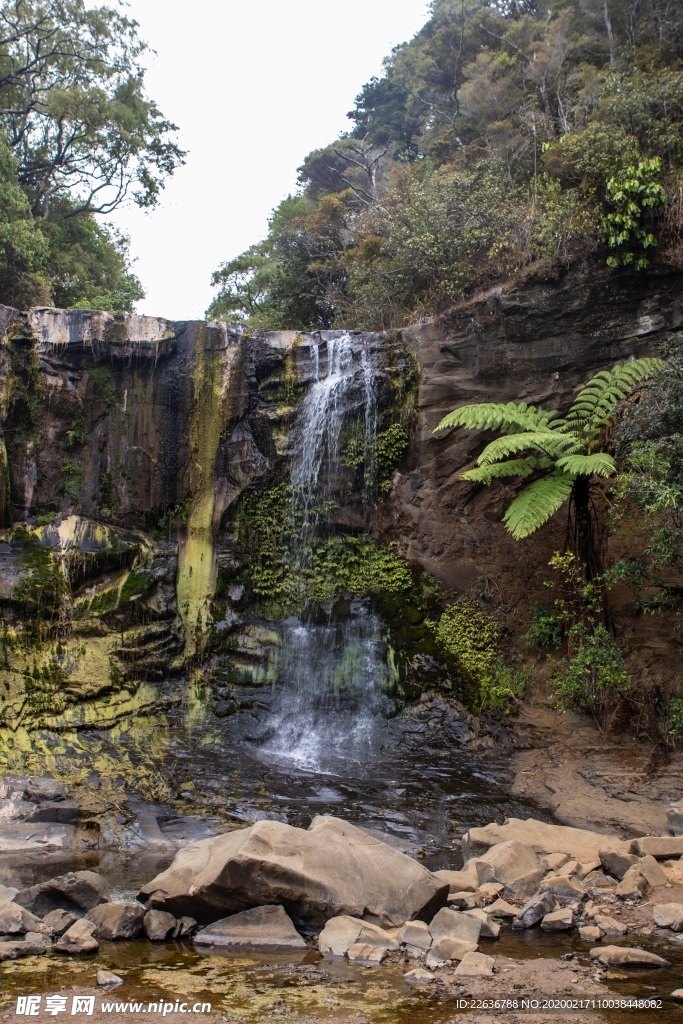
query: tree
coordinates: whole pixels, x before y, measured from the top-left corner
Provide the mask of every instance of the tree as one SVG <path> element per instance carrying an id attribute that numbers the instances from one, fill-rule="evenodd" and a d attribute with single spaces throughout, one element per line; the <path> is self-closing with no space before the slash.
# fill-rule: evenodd
<path id="1" fill-rule="evenodd" d="M 144 71 L 139 61 L 147 46 L 137 37 L 137 24 L 114 7 L 87 8 L 82 0 L 5 0 L 0 7 L 0 125 L 18 162 L 18 181 L 30 199 L 32 212 L 46 216 L 55 197 L 67 191 L 73 201 L 65 216 L 72 217 L 86 213 L 109 213 L 129 198 L 140 206 L 153 206 L 166 177 L 183 161 L 184 154 L 171 138 L 175 128 L 144 93 Z"/>
<path id="2" fill-rule="evenodd" d="M 581 391 L 563 420 L 555 410 L 546 411 L 521 403 L 489 403 L 466 406 L 449 413 L 437 426 L 436 431 L 462 426 L 472 429 L 496 429 L 503 434 L 488 444 L 479 457 L 477 467 L 462 473 L 462 479 L 490 486 L 494 479 L 533 478 L 512 502 L 504 515 L 504 524 L 515 539 L 527 538 L 549 520 L 565 503 L 569 503 L 567 542 L 579 559 L 586 579 L 593 580 L 599 573 L 599 548 L 591 490 L 597 478 L 611 476 L 617 471 L 614 459 L 603 447 L 604 429 L 610 421 L 620 400 L 659 369 L 662 360 L 644 358 L 597 373 Z"/>

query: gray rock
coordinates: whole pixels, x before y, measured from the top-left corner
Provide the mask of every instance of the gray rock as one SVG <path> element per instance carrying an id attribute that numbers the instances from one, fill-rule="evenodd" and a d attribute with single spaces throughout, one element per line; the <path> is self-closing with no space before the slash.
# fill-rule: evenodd
<path id="1" fill-rule="evenodd" d="M 475 952 L 467 952 L 454 971 L 454 977 L 458 979 L 461 977 L 491 977 L 493 973 L 495 961 L 493 957 Z"/>
<path id="2" fill-rule="evenodd" d="M 193 917 L 184 916 L 179 919 L 177 925 L 177 929 L 175 937 L 186 937 L 192 935 L 197 931 L 198 923 Z"/>
<path id="3" fill-rule="evenodd" d="M 430 914 L 446 902 L 449 888 L 414 860 L 339 818 L 318 816 L 307 831 L 276 821 L 261 821 L 248 828 L 190 844 L 179 851 L 171 866 L 142 888 L 140 898 L 154 909 L 168 910 L 174 914 L 211 917 L 244 909 L 257 903 L 270 906 L 285 903 L 292 918 L 309 926 L 323 926 L 328 919 L 343 914 L 371 919 L 382 926 L 401 926 L 405 921 Z"/>
<path id="4" fill-rule="evenodd" d="M 683 931 L 683 904 L 677 903 L 666 903 L 657 905 L 653 907 L 653 917 L 656 924 L 661 927 L 665 927 L 669 928 L 675 932 L 679 932 Z"/>
<path id="5" fill-rule="evenodd" d="M 552 892 L 544 892 L 536 895 L 529 900 L 520 910 L 518 914 L 512 921 L 512 928 L 515 930 L 524 930 L 538 923 L 548 914 L 553 912 L 558 906 L 556 898 Z"/>
<path id="6" fill-rule="evenodd" d="M 664 967 L 672 966 L 669 961 L 653 953 L 637 947 L 631 947 L 608 945 L 591 949 L 590 954 L 592 958 L 607 966 L 634 965 L 642 965 Z"/>
<path id="7" fill-rule="evenodd" d="M 658 859 L 665 859 L 683 856 L 683 836 L 672 836 L 652 837 L 648 836 L 633 840 L 631 846 L 631 852 L 640 857 L 650 855 Z"/>
<path id="8" fill-rule="evenodd" d="M 668 884 L 668 877 L 652 855 L 645 855 L 637 862 L 637 866 L 640 872 L 646 880 L 649 886 L 653 888 Z"/>
<path id="9" fill-rule="evenodd" d="M 552 932 L 567 930 L 573 929 L 574 923 L 574 916 L 571 908 L 563 908 L 551 912 L 545 915 L 541 921 L 541 929 L 545 931 Z"/>
<path id="10" fill-rule="evenodd" d="M 600 941 L 602 934 L 600 928 L 594 925 L 584 925 L 579 928 L 579 933 L 582 940 L 588 942 Z"/>
<path id="11" fill-rule="evenodd" d="M 541 892 L 550 892 L 558 899 L 569 901 L 580 899 L 585 893 L 585 887 L 581 880 L 573 876 L 568 876 L 564 875 L 558 876 L 550 875 L 543 879 L 540 884 L 539 888 Z"/>
<path id="12" fill-rule="evenodd" d="M 628 851 L 629 843 L 610 837 L 607 841 L 605 836 L 588 830 L 550 824 L 532 818 L 525 820 L 513 818 L 506 820 L 502 826 L 496 823 L 470 829 L 462 838 L 462 851 L 466 862 L 473 856 L 481 857 L 491 847 L 514 839 L 542 856 L 560 853 L 583 864 L 598 859 L 600 848 L 608 846 Z"/>
<path id="13" fill-rule="evenodd" d="M 70 912 L 62 910 L 53 910 L 43 918 L 43 923 L 53 937 L 59 937 L 73 924 L 78 920 L 77 916 Z"/>
<path id="14" fill-rule="evenodd" d="M 97 973 L 96 980 L 98 986 L 105 987 L 115 987 L 122 984 L 123 980 L 121 977 L 107 970 L 100 969 Z"/>
<path id="15" fill-rule="evenodd" d="M 304 939 L 296 930 L 291 920 L 282 906 L 266 905 L 247 910 L 215 922 L 198 932 L 194 937 L 194 942 L 198 945 L 207 945 L 217 947 L 284 948 L 307 949 Z"/>
<path id="16" fill-rule="evenodd" d="M 545 869 L 536 853 L 529 847 L 515 840 L 510 840 L 494 846 L 477 860 L 477 870 L 481 882 L 498 882 L 505 885 L 506 894 L 523 897 L 534 893 L 545 873 Z"/>
<path id="17" fill-rule="evenodd" d="M 467 915 L 475 918 L 481 922 L 480 939 L 498 939 L 500 932 L 500 924 L 491 919 L 491 918 L 484 909 L 475 909 L 470 911 L 464 911 Z"/>
<path id="18" fill-rule="evenodd" d="M 98 942 L 94 937 L 95 925 L 92 921 L 83 918 L 76 921 L 58 940 L 54 947 L 55 951 L 71 955 L 78 955 L 98 952 L 99 947 Z"/>
<path id="19" fill-rule="evenodd" d="M 600 861 L 605 872 L 621 881 L 625 874 L 631 866 L 637 862 L 638 858 L 635 854 L 626 853 L 621 850 L 610 848 L 604 848 L 599 851 Z"/>
<path id="20" fill-rule="evenodd" d="M 47 950 L 47 937 L 43 934 L 32 932 L 28 932 L 20 939 L 0 942 L 0 961 L 12 960 L 24 957 L 44 954 Z"/>
<path id="21" fill-rule="evenodd" d="M 520 908 L 500 898 L 485 907 L 485 912 L 490 916 L 494 917 L 513 918 L 518 916 Z"/>
<path id="22" fill-rule="evenodd" d="M 94 872 L 85 870 L 73 872 L 54 878 L 21 891 L 14 897 L 14 901 L 40 917 L 44 916 L 53 910 L 60 909 L 70 911 L 78 915 L 86 913 L 96 906 L 110 901 L 108 886 L 104 878 Z"/>
<path id="23" fill-rule="evenodd" d="M 610 938 L 615 937 L 620 937 L 626 934 L 628 930 L 627 926 L 613 918 L 602 914 L 597 914 L 593 919 L 595 926 L 599 928 L 602 935 Z"/>
<path id="24" fill-rule="evenodd" d="M 436 980 L 433 974 L 428 970 L 421 968 L 416 968 L 403 975 L 403 980 L 412 985 L 424 985 L 431 984 Z"/>
<path id="25" fill-rule="evenodd" d="M 435 943 L 442 938 L 458 939 L 467 942 L 478 943 L 482 925 L 480 920 L 465 913 L 444 908 L 437 913 L 430 923 L 429 930 Z"/>
<path id="26" fill-rule="evenodd" d="M 397 940 L 399 944 L 403 944 L 420 949 L 425 951 L 429 949 L 432 943 L 432 936 L 428 927 L 424 922 L 418 921 L 411 921 L 402 926 L 398 933 Z"/>
<path id="27" fill-rule="evenodd" d="M 42 923 L 38 917 L 17 904 L 9 901 L 1 901 L 0 906 L 0 935 L 21 935 L 31 932 L 39 932 L 43 931 Z"/>
<path id="28" fill-rule="evenodd" d="M 477 868 L 478 861 L 472 860 L 461 870 L 457 871 L 445 870 L 441 870 L 433 872 L 433 876 L 441 882 L 449 885 L 449 893 L 464 892 L 474 892 L 479 888 L 480 880 Z"/>
<path id="29" fill-rule="evenodd" d="M 436 941 L 428 952 L 426 960 L 427 965 L 431 967 L 440 966 L 450 961 L 457 960 L 461 960 L 469 952 L 475 952 L 477 949 L 477 943 L 473 941 L 468 941 L 449 937 L 445 937 Z"/>
<path id="30" fill-rule="evenodd" d="M 630 868 L 626 872 L 622 880 L 617 886 L 615 891 L 618 896 L 624 899 L 628 899 L 639 898 L 648 886 L 647 880 L 641 871 L 638 862 Z"/>
<path id="31" fill-rule="evenodd" d="M 151 941 L 164 941 L 173 936 L 181 934 L 182 926 L 178 927 L 179 923 L 174 916 L 164 911 L 150 910 L 145 913 L 143 908 L 144 917 L 143 922 L 143 927 L 146 937 Z"/>
<path id="32" fill-rule="evenodd" d="M 348 961 L 369 964 L 379 964 L 386 958 L 388 950 L 384 947 L 365 943 L 356 943 L 348 949 L 347 953 Z"/>
<path id="33" fill-rule="evenodd" d="M 389 934 L 379 927 L 363 920 L 346 915 L 342 915 L 331 919 L 327 922 L 318 939 L 319 949 L 323 956 L 330 957 L 343 957 L 354 944 L 375 945 L 388 949 L 394 950 L 399 948 L 400 937 L 397 942 Z"/>
<path id="34" fill-rule="evenodd" d="M 143 919 L 146 913 L 145 908 L 137 903 L 128 902 L 124 903 L 109 903 L 95 907 L 87 913 L 86 918 L 95 925 L 94 934 L 96 938 L 112 941 L 125 940 L 136 938 L 142 931 Z"/>

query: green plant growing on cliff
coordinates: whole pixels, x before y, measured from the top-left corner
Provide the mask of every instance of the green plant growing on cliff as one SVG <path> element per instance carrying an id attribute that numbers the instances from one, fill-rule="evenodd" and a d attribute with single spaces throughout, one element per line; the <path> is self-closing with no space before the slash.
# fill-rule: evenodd
<path id="1" fill-rule="evenodd" d="M 61 469 L 64 480 L 64 491 L 72 500 L 76 500 L 80 496 L 84 472 L 81 465 L 71 458 L 68 458 L 63 461 Z"/>
<path id="2" fill-rule="evenodd" d="M 611 177 L 606 184 L 607 201 L 612 209 L 604 217 L 603 224 L 611 254 L 606 261 L 610 267 L 632 266 L 639 271 L 648 267 L 647 252 L 655 247 L 657 243 L 655 236 L 646 221 L 649 212 L 663 205 L 666 200 L 664 189 L 657 179 L 662 167 L 660 158 L 644 159 L 629 167 L 617 177 Z"/>
<path id="3" fill-rule="evenodd" d="M 595 578 L 600 572 L 597 519 L 591 493 L 596 479 L 614 476 L 616 467 L 613 457 L 604 450 L 604 435 L 619 402 L 661 367 L 661 359 L 644 358 L 597 373 L 578 395 L 565 418 L 560 418 L 556 410 L 545 411 L 523 403 L 491 403 L 471 405 L 454 410 L 441 420 L 435 431 L 464 426 L 469 429 L 498 430 L 502 435 L 486 445 L 478 460 L 478 466 L 461 474 L 462 479 L 487 486 L 497 479 L 531 479 L 509 506 L 504 516 L 504 524 L 515 539 L 524 539 L 540 528 L 564 505 L 568 502 L 567 545 L 576 553 L 587 579 Z"/>
<path id="4" fill-rule="evenodd" d="M 116 402 L 116 388 L 114 379 L 111 370 L 105 366 L 91 368 L 89 375 L 89 381 L 95 391 L 102 399 L 107 407 L 110 408 L 114 406 Z"/>
<path id="5" fill-rule="evenodd" d="M 462 677 L 474 690 L 476 708 L 480 711 L 509 711 L 512 705 L 524 694 L 524 680 L 522 674 L 509 668 L 502 662 L 500 649 L 502 633 L 502 624 L 483 611 L 474 599 L 462 598 L 446 608 L 438 620 L 426 620 L 438 643 L 447 656 L 454 660 Z"/>

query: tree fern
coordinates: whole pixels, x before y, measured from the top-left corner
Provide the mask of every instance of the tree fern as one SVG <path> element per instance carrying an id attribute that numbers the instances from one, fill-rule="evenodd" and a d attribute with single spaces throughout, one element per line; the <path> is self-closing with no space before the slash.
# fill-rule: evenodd
<path id="1" fill-rule="evenodd" d="M 478 458 L 478 465 L 489 465 L 518 452 L 531 449 L 541 452 L 552 458 L 557 458 L 566 453 L 574 451 L 581 447 L 576 435 L 559 431 L 534 431 L 502 436 L 489 443 Z"/>
<path id="2" fill-rule="evenodd" d="M 500 403 L 487 403 L 464 406 L 453 411 L 445 416 L 435 429 L 440 430 L 461 426 L 472 429 L 496 429 L 506 432 L 513 429 L 520 430 L 532 430 L 541 428 L 557 415 L 554 411 L 547 412 L 538 410 L 533 406 L 529 406 L 525 403 Z"/>
<path id="3" fill-rule="evenodd" d="M 474 468 L 461 474 L 462 479 L 489 485 L 493 479 L 517 476 L 523 478 L 530 476 L 539 466 L 540 460 L 534 457 L 529 457 L 524 459 L 512 460 Z"/>
<path id="4" fill-rule="evenodd" d="M 556 472 L 528 485 L 511 504 L 504 515 L 504 524 L 516 540 L 526 538 L 547 522 L 564 503 L 571 493 L 575 477 L 568 473 Z"/>
<path id="5" fill-rule="evenodd" d="M 590 477 L 594 475 L 605 477 L 612 476 L 616 471 L 616 465 L 613 459 L 609 454 L 602 452 L 597 452 L 589 455 L 581 454 L 572 454 L 563 456 L 557 460 L 555 464 L 558 469 L 575 477 L 580 476 Z"/>
<path id="6" fill-rule="evenodd" d="M 618 401 L 622 399 L 638 384 L 652 375 L 661 365 L 661 360 L 647 357 L 622 365 L 617 363 L 611 371 L 604 370 L 597 373 L 580 393 L 568 413 L 567 422 L 584 428 L 589 434 L 593 434 L 602 428 L 610 417 Z"/>

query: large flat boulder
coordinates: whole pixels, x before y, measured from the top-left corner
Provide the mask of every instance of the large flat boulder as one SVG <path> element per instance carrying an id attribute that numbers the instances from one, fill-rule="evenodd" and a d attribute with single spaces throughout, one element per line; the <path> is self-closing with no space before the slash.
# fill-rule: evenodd
<path id="1" fill-rule="evenodd" d="M 272 948 L 284 948 L 307 949 L 306 944 L 282 906 L 260 906 L 228 917 L 218 921 L 199 931 L 194 938 L 194 942 L 200 946 L 223 947 Z"/>
<path id="2" fill-rule="evenodd" d="M 545 874 L 545 867 L 534 850 L 528 846 L 515 840 L 509 840 L 491 847 L 477 862 L 477 868 L 481 882 L 498 882 L 504 884 L 506 895 L 524 897 L 532 895 L 538 887 Z"/>
<path id="3" fill-rule="evenodd" d="M 683 856 L 683 836 L 647 836 L 631 841 L 631 852 L 641 858 L 649 855 L 659 859 L 665 859 Z"/>
<path id="4" fill-rule="evenodd" d="M 582 829 L 556 825 L 533 819 L 526 820 L 509 818 L 502 825 L 495 823 L 470 829 L 462 838 L 462 850 L 465 861 L 484 855 L 490 848 L 502 843 L 514 840 L 530 848 L 537 854 L 563 854 L 582 863 L 599 860 L 599 850 L 608 846 L 613 850 L 630 852 L 630 841 L 622 841 L 611 835 L 607 841 L 605 835 Z"/>
<path id="5" fill-rule="evenodd" d="M 341 957 L 347 954 L 349 949 L 356 944 L 375 945 L 391 951 L 399 949 L 399 944 L 392 936 L 376 925 L 351 916 L 340 916 L 329 920 L 326 924 L 318 939 L 319 949 L 323 956 L 330 957 Z M 425 930 L 427 925 L 422 925 Z"/>
<path id="6" fill-rule="evenodd" d="M 105 939 L 111 941 L 127 940 L 135 938 L 142 932 L 143 922 L 146 912 L 145 908 L 138 903 L 126 902 L 101 904 L 88 912 L 86 918 L 95 924 L 94 936 L 98 939 Z"/>
<path id="7" fill-rule="evenodd" d="M 399 926 L 412 919 L 427 918 L 447 902 L 448 884 L 437 879 L 419 863 L 358 828 L 336 817 L 318 816 L 307 831 L 276 821 L 262 821 L 248 828 L 193 843 L 180 850 L 170 867 L 142 888 L 138 897 L 153 909 L 166 910 L 178 916 L 187 914 L 206 922 L 256 906 L 282 905 L 295 922 L 308 927 L 323 926 L 330 918 L 344 915 L 360 918 L 384 926 Z"/>

